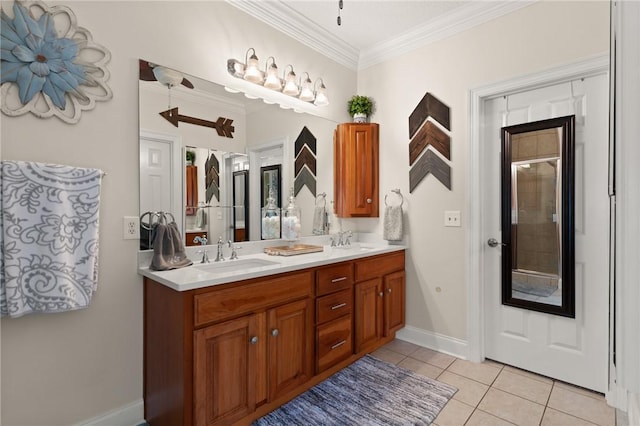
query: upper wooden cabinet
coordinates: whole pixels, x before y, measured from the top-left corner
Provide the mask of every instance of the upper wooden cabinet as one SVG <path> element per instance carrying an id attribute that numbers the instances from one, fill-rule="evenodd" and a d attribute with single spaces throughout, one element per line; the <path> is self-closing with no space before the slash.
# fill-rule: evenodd
<path id="1" fill-rule="evenodd" d="M 344 123 L 338 125 L 334 137 L 334 194 L 336 215 L 340 217 L 379 217 L 379 125 L 375 123 Z"/>
<path id="2" fill-rule="evenodd" d="M 197 170 L 197 166 L 186 166 L 186 173 L 185 177 L 186 185 L 186 205 L 185 213 L 190 216 L 196 214 L 198 202 L 198 192 L 197 177 L 198 173 Z"/>

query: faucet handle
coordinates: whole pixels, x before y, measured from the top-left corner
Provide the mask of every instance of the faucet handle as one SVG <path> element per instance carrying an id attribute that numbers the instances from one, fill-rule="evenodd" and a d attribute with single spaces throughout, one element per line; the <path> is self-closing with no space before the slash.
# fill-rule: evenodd
<path id="1" fill-rule="evenodd" d="M 353 234 L 351 230 L 349 230 L 345 232 L 344 246 L 345 245 L 350 245 L 350 238 L 351 238 Z"/>
<path id="2" fill-rule="evenodd" d="M 203 246 L 207 244 L 208 240 L 206 237 L 207 236 L 202 235 L 202 236 L 199 235 L 194 238 L 193 242 L 197 244 L 198 243 L 199 243 Z"/>
<path id="3" fill-rule="evenodd" d="M 238 259 L 237 250 L 242 249 L 242 247 L 237 247 L 239 246 L 232 244 L 230 241 L 229 243 L 229 247 L 230 247 L 232 251 L 231 250 L 230 260 Z"/>
<path id="4" fill-rule="evenodd" d="M 202 263 L 209 263 L 210 261 L 208 257 L 208 249 L 203 248 L 202 250 L 199 250 L 195 253 L 197 254 L 201 254 L 202 252 L 203 256 L 201 262 Z"/>

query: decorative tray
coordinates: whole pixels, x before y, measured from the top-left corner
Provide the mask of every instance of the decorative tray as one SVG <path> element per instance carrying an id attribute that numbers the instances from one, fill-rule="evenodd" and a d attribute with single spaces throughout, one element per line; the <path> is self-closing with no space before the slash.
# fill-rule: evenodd
<path id="1" fill-rule="evenodd" d="M 282 246 L 266 247 L 264 250 L 265 253 L 269 255 L 290 256 L 295 255 L 319 252 L 323 251 L 323 246 L 304 244 L 297 244 L 290 246 Z"/>

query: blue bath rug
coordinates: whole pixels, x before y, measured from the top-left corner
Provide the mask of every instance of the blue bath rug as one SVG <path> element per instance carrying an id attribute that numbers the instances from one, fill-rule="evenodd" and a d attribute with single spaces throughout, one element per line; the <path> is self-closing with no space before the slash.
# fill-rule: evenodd
<path id="1" fill-rule="evenodd" d="M 407 425 L 430 425 L 448 401 L 457 392 L 456 388 L 367 355 L 359 360 L 320 383 L 281 407 L 254 422 L 254 426 L 295 425 L 325 426 L 336 425 L 370 426 Z"/>

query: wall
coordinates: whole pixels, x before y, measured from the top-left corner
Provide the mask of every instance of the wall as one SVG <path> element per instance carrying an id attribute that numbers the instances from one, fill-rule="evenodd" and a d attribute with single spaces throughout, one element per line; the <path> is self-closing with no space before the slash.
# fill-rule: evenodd
<path id="1" fill-rule="evenodd" d="M 373 119 L 380 123 L 381 197 L 393 188 L 400 188 L 405 196 L 405 208 L 410 249 L 407 258 L 407 324 L 433 335 L 463 340 L 467 338 L 466 321 L 466 261 L 467 257 L 466 220 L 468 154 L 468 94 L 470 89 L 517 76 L 531 73 L 608 51 L 609 2 L 539 2 L 513 13 L 449 38 L 436 42 L 395 59 L 360 71 L 358 75 L 358 93 L 372 96 L 378 106 Z M 452 190 L 448 190 L 431 175 L 426 178 L 409 195 L 408 166 L 408 117 L 425 93 L 429 91 L 451 108 Z M 461 210 L 462 228 L 443 228 L 444 210 Z M 381 221 L 364 221 L 350 224 L 353 228 L 381 233 Z"/>
<path id="2" fill-rule="evenodd" d="M 122 241 L 122 216 L 138 215 L 138 58 L 144 58 L 221 84 L 236 83 L 226 72 L 226 60 L 232 57 L 244 59 L 246 48 L 254 47 L 261 61 L 273 54 L 281 65 L 293 62 L 298 70 L 324 77 L 332 103 L 321 112 L 337 121 L 344 120 L 344 104 L 355 89 L 355 74 L 259 22 L 249 18 L 224 2 L 160 2 L 74 1 L 65 3 L 74 11 L 79 24 L 92 32 L 95 41 L 107 47 L 112 53 L 110 86 L 114 93 L 113 99 L 84 114 L 78 125 L 67 125 L 56 119 L 41 120 L 29 115 L 18 117 L 0 116 L 3 159 L 31 160 L 101 168 L 109 174 L 104 181 L 101 203 L 99 288 L 89 309 L 52 315 L 33 315 L 1 321 L 2 403 L 2 425 L 65 425 L 82 421 L 140 400 L 142 395 L 142 280 L 136 271 L 137 241 Z M 2 8 L 13 17 L 10 1 L 2 1 Z"/>

